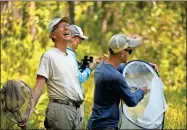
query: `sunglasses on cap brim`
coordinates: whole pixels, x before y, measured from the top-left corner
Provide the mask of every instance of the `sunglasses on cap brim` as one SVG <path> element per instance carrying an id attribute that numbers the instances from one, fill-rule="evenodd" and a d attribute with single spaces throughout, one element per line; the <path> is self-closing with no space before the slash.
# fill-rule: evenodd
<path id="1" fill-rule="evenodd" d="M 132 49 L 126 49 L 123 51 L 127 51 L 130 55 L 132 53 Z"/>

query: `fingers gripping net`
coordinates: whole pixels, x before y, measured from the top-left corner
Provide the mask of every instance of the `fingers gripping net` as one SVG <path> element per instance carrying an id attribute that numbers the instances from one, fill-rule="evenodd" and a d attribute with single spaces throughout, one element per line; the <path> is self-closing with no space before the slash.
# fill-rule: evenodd
<path id="1" fill-rule="evenodd" d="M 32 97 L 32 91 L 28 85 L 22 81 L 20 80 L 8 80 L 3 86 L 3 87 L 1 90 L 1 105 L 4 113 L 6 117 L 7 117 L 11 120 L 16 123 L 20 123 L 24 122 L 29 118 L 31 110 L 33 104 Z"/>

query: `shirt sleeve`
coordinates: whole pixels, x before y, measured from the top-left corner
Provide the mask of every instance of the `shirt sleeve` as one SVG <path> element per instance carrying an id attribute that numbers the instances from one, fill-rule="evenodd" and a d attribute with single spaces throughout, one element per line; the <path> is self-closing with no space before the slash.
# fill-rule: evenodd
<path id="1" fill-rule="evenodd" d="M 132 107 L 136 106 L 143 98 L 144 97 L 144 93 L 142 89 L 139 89 L 135 92 L 134 93 L 132 92 L 131 91 L 127 84 L 125 80 L 122 76 L 121 76 L 117 78 L 118 80 L 118 85 L 120 96 L 121 96 L 123 101 L 125 102 L 127 106 Z"/>
<path id="2" fill-rule="evenodd" d="M 78 63 L 76 58 L 76 54 L 72 51 L 71 50 L 67 50 L 68 54 L 70 54 L 74 59 L 75 60 L 78 71 L 78 76 L 80 84 L 81 83 L 86 82 L 84 81 L 88 80 L 89 77 L 91 73 L 91 69 L 90 68 L 86 68 L 82 73 L 80 70 L 79 68 L 78 70 Z"/>
<path id="3" fill-rule="evenodd" d="M 121 63 L 117 68 L 118 71 L 122 74 L 123 73 L 123 69 L 124 69 L 126 64 L 125 63 Z"/>
<path id="4" fill-rule="evenodd" d="M 79 70 L 78 71 L 79 78 L 79 82 L 82 83 L 86 81 L 86 79 L 87 81 L 91 73 L 91 69 L 87 68 L 82 72 Z"/>
<path id="5" fill-rule="evenodd" d="M 38 70 L 37 75 L 43 76 L 48 79 L 50 79 L 50 78 L 52 74 L 52 72 L 49 58 L 47 58 L 47 57 L 43 55 L 41 58 L 40 63 Z"/>

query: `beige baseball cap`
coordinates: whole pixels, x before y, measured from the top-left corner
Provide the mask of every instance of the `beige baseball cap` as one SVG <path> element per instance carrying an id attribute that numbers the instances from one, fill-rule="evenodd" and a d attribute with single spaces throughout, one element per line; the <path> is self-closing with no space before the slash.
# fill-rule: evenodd
<path id="1" fill-rule="evenodd" d="M 88 39 L 88 37 L 84 35 L 82 30 L 79 26 L 75 25 L 70 25 L 69 27 L 71 31 L 72 36 L 78 36 L 83 39 L 86 40 L 84 39 Z"/>
<path id="2" fill-rule="evenodd" d="M 120 52 L 125 49 L 129 47 L 133 48 L 139 46 L 137 45 L 141 45 L 140 44 L 141 39 L 139 38 L 132 38 L 128 37 L 123 34 L 116 34 L 114 35 L 110 38 L 108 47 L 110 47 L 114 53 L 116 53 Z"/>

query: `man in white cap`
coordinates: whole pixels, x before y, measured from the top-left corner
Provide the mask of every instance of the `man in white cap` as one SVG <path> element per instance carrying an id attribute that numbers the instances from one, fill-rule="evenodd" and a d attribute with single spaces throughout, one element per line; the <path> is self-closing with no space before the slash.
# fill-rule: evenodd
<path id="1" fill-rule="evenodd" d="M 36 105 L 40 97 L 45 84 L 46 82 L 49 96 L 49 103 L 46 110 L 46 115 L 44 125 L 46 129 L 79 129 L 80 124 L 79 120 L 80 118 L 79 109 L 84 99 L 79 83 L 77 67 L 75 63 L 73 58 L 66 52 L 67 46 L 71 39 L 71 32 L 69 29 L 69 20 L 68 16 L 63 18 L 56 18 L 50 22 L 49 27 L 49 31 L 50 37 L 53 41 L 55 45 L 50 49 L 42 55 L 40 63 L 37 74 L 37 80 L 36 85 L 34 89 L 33 95 L 34 101 L 34 106 Z"/>
<path id="2" fill-rule="evenodd" d="M 82 93 L 84 94 L 84 92 L 83 88 L 81 84 L 87 80 L 88 80 L 89 77 L 92 71 L 93 70 L 94 70 L 96 65 L 96 61 L 94 59 L 92 63 L 89 63 L 89 67 L 85 68 L 84 70 L 80 70 L 78 67 L 78 63 L 76 57 L 75 51 L 81 43 L 82 40 L 84 40 L 88 39 L 88 37 L 84 35 L 82 30 L 79 26 L 75 25 L 70 25 L 69 27 L 71 31 L 71 39 L 68 45 L 67 52 L 67 53 L 73 57 L 76 63 L 77 67 L 79 80 L 80 84 L 80 88 L 82 89 Z M 80 119 L 81 123 L 81 127 L 83 127 L 84 119 L 84 105 L 83 103 L 80 107 L 80 113 L 81 117 Z"/>
<path id="3" fill-rule="evenodd" d="M 113 36 L 112 36 L 109 42 L 108 48 L 109 50 L 109 55 L 108 59 L 103 62 L 96 68 L 95 73 L 95 84 L 94 99 L 94 103 L 91 116 L 88 122 L 88 129 L 105 129 L 116 130 L 118 129 L 119 115 L 119 107 L 120 99 L 121 99 L 125 102 L 127 106 L 132 107 L 136 106 L 143 98 L 144 96 L 148 91 L 147 87 L 143 87 L 143 89 L 139 89 L 134 93 L 131 92 L 124 78 L 120 72 L 117 69 L 120 63 L 126 63 L 128 59 L 129 54 L 133 53 L 132 52 L 132 48 L 133 48 L 139 45 L 139 39 L 135 39 L 124 36 L 126 35 L 121 34 L 117 34 Z"/>

